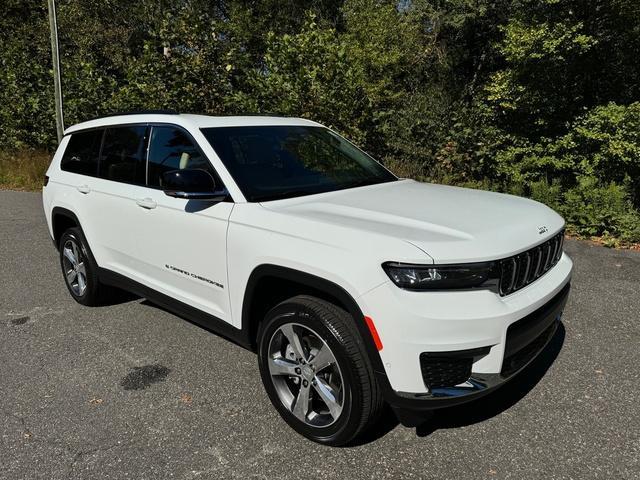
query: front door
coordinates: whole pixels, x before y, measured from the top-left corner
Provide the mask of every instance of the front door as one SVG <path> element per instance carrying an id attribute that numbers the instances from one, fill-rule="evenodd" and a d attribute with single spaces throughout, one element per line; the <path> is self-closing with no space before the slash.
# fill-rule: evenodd
<path id="1" fill-rule="evenodd" d="M 220 181 L 208 160 L 185 130 L 174 126 L 152 126 L 148 148 L 147 187 L 136 205 L 142 215 L 135 215 L 142 224 L 136 230 L 142 233 L 138 241 L 140 273 L 144 283 L 154 289 L 231 323 L 227 277 L 226 246 L 228 221 L 234 204 L 230 201 L 216 203 L 175 198 L 165 195 L 161 186 L 163 173 L 170 170 L 199 168 L 209 171 L 220 187 Z"/>

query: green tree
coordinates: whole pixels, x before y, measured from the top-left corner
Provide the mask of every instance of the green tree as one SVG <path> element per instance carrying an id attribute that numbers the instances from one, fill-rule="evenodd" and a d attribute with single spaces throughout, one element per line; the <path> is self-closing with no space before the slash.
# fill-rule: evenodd
<path id="1" fill-rule="evenodd" d="M 640 47 L 639 25 L 640 21 L 640 6 L 637 2 L 620 0 L 592 2 L 545 0 L 525 2 L 503 28 L 504 37 L 498 46 L 506 65 L 494 72 L 486 87 L 487 101 L 495 108 L 495 121 L 509 131 L 530 139 L 562 133 L 572 119 L 594 106 L 610 102 L 626 104 L 640 98 L 640 73 L 637 67 L 637 53 Z"/>
<path id="2" fill-rule="evenodd" d="M 640 206 L 640 106 L 640 63 L 640 3 L 632 0 L 301 0 L 177 0 L 173 2 L 137 1 L 58 0 L 66 124 L 71 124 L 116 111 L 166 107 L 187 112 L 215 114 L 273 113 L 311 118 L 326 124 L 351 138 L 398 173 L 422 179 L 506 191 L 541 199 L 563 213 L 580 234 L 609 234 L 629 241 L 640 236 L 635 224 Z M 56 147 L 46 2 L 31 0 L 5 0 L 0 26 L 0 149 L 7 160 L 16 149 Z"/>
<path id="3" fill-rule="evenodd" d="M 21 148 L 33 146 L 52 146 L 55 138 L 55 123 L 53 97 L 53 88 L 50 58 L 50 44 L 46 4 L 36 0 L 7 0 L 3 4 L 3 12 L 0 21 L 0 146 L 6 148 Z"/>

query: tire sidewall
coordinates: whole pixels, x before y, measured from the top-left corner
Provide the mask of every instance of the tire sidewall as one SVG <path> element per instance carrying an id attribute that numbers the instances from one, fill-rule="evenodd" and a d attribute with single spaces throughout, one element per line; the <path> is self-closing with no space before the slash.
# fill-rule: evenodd
<path id="1" fill-rule="evenodd" d="M 308 438 L 319 443 L 330 444 L 340 444 L 350 440 L 359 427 L 361 414 L 355 410 L 360 408 L 362 392 L 357 388 L 359 381 L 354 374 L 353 361 L 343 347 L 339 334 L 307 307 L 293 302 L 286 302 L 277 306 L 268 313 L 259 332 L 258 358 L 260 372 L 265 389 L 273 405 L 283 418 L 294 430 Z M 331 349 L 337 361 L 342 375 L 344 392 L 344 401 L 342 413 L 336 422 L 326 427 L 314 427 L 303 422 L 293 415 L 280 399 L 271 378 L 267 360 L 269 343 L 275 331 L 285 323 L 296 323 L 309 328 L 318 334 Z"/>

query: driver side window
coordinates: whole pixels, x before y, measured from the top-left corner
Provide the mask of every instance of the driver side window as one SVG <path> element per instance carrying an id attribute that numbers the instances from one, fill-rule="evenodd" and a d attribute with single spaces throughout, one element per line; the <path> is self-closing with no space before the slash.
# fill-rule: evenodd
<path id="1" fill-rule="evenodd" d="M 208 160 L 184 131 L 178 128 L 169 126 L 153 127 L 149 146 L 148 163 L 148 187 L 162 187 L 162 176 L 166 171 L 186 169 L 198 169 L 207 170 L 218 182 L 218 178 L 214 172 Z"/>

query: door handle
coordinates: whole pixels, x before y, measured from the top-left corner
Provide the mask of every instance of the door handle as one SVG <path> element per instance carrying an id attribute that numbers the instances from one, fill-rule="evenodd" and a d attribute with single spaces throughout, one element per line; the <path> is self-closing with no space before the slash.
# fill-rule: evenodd
<path id="1" fill-rule="evenodd" d="M 77 190 L 82 193 L 84 194 L 88 194 L 91 190 L 91 189 L 88 185 L 84 184 L 85 185 L 81 185 L 77 186 Z"/>
<path id="2" fill-rule="evenodd" d="M 148 209 L 152 209 L 156 208 L 157 204 L 155 201 L 150 198 L 146 197 L 148 198 L 138 199 L 136 201 L 137 205 L 143 208 Z"/>

